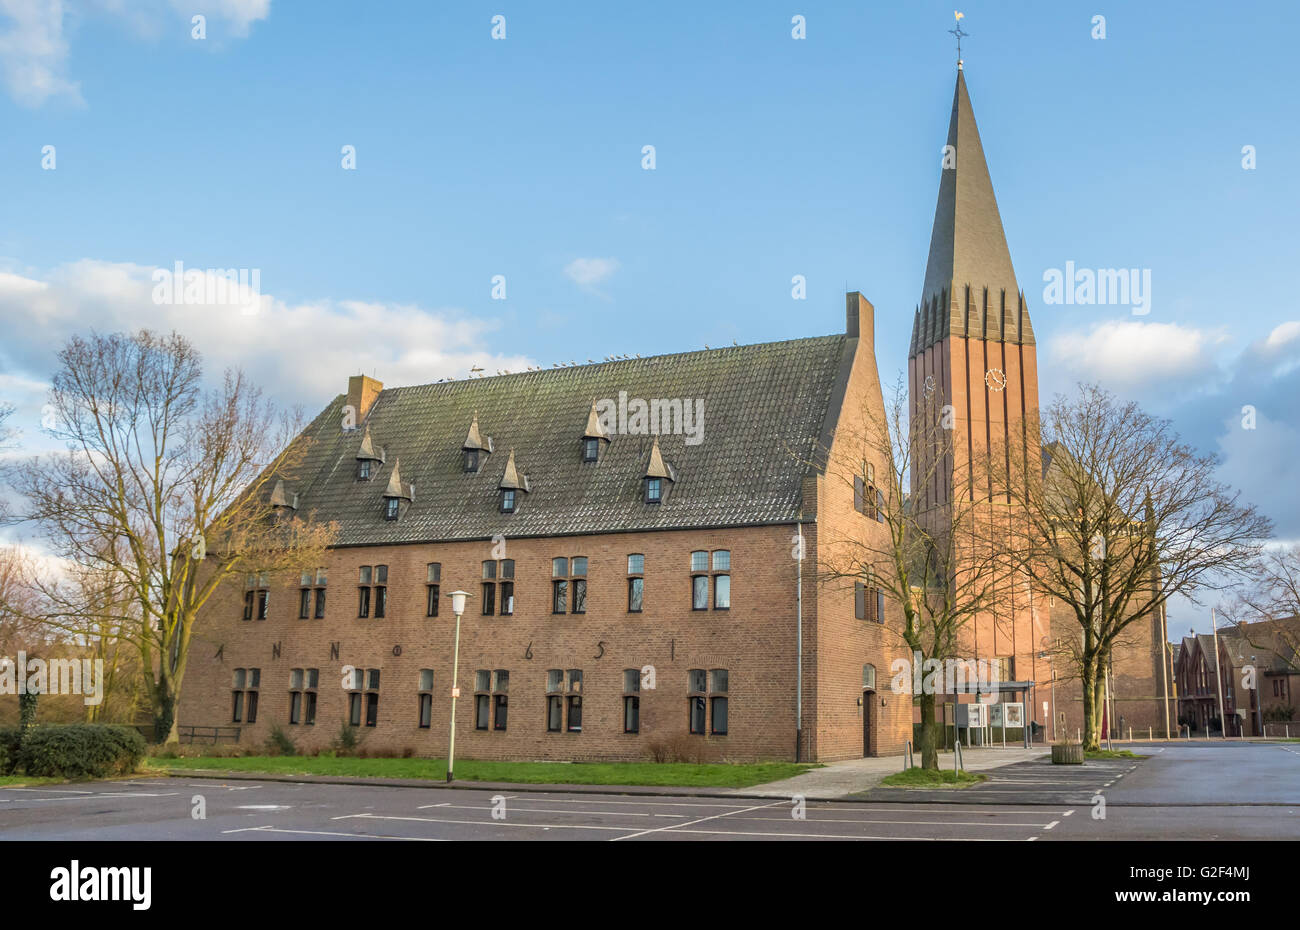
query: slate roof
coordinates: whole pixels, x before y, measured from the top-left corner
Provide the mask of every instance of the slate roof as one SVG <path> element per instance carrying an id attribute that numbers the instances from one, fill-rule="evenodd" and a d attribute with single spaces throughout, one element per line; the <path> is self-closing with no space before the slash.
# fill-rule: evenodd
<path id="1" fill-rule="evenodd" d="M 1028 311 L 1020 294 L 963 72 L 958 70 L 947 141 L 955 153 L 955 167 L 942 168 L 921 302 L 914 318 L 910 355 L 914 356 L 950 335 L 1026 344 L 1035 342 Z M 971 288 L 971 310 L 965 307 L 965 287 Z M 988 288 L 988 313 L 983 312 L 983 289 Z"/>
<path id="2" fill-rule="evenodd" d="M 341 430 L 346 395 L 339 395 L 303 432 L 313 443 L 305 460 L 285 482 L 298 497 L 298 513 L 340 522 L 339 546 L 488 538 L 499 533 L 515 537 L 787 523 L 800 518 L 806 464 L 826 440 L 825 426 L 837 419 L 843 380 L 856 340 L 842 334 L 382 390 L 365 418 L 364 429 Z M 703 399 L 703 441 L 689 446 L 683 433 L 659 435 L 663 458 L 673 466 L 674 478 L 660 504 L 645 504 L 643 483 L 654 435 L 613 434 L 595 463 L 583 463 L 581 443 L 593 402 L 607 398 L 617 402 L 622 391 L 631 399 Z M 411 487 L 414 499 L 396 522 L 383 520 L 382 496 L 399 456 L 402 480 Z M 518 473 L 528 475 L 529 493 L 522 495 L 516 513 L 500 514 L 500 489 L 509 451 L 513 450 Z M 495 447 L 476 475 L 463 472 L 463 444 L 476 414 L 483 439 Z M 375 468 L 371 481 L 356 480 L 357 454 L 366 431 L 385 452 L 387 463 Z"/>

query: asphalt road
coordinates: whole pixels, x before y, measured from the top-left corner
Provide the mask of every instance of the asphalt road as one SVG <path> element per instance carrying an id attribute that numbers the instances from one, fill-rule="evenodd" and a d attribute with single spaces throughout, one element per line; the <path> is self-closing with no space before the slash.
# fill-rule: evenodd
<path id="1" fill-rule="evenodd" d="M 962 792 L 910 793 L 904 801 L 807 802 L 800 811 L 792 800 L 685 797 L 296 783 L 178 777 L 0 790 L 0 840 L 451 840 L 550 839 L 637 842 L 683 840 L 954 840 L 958 841 L 1092 839 L 1300 839 L 1300 744 L 1171 744 L 1137 747 L 1151 757 L 1065 768 L 1036 761 L 995 770 L 991 782 Z M 204 818 L 193 816 L 201 801 Z"/>

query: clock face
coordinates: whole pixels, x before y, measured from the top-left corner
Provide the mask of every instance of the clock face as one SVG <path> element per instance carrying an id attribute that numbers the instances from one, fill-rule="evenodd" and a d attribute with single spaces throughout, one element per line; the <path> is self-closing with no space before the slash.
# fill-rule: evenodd
<path id="1" fill-rule="evenodd" d="M 1007 386 L 1007 379 L 1005 374 L 1001 369 L 995 368 L 990 368 L 985 375 L 985 381 L 986 385 L 990 390 L 997 391 L 1001 391 Z"/>

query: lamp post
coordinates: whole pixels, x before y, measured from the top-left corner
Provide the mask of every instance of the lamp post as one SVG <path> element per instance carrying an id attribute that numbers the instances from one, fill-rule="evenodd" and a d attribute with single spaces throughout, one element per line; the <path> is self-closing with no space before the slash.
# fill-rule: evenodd
<path id="1" fill-rule="evenodd" d="M 453 683 L 451 695 L 451 712 L 449 732 L 449 747 L 447 765 L 446 783 L 453 782 L 456 701 L 459 695 L 458 680 L 458 669 L 459 639 L 461 619 L 464 610 L 468 592 L 457 590 L 448 595 L 452 601 L 452 606 L 456 619 L 456 623 L 453 668 Z"/>

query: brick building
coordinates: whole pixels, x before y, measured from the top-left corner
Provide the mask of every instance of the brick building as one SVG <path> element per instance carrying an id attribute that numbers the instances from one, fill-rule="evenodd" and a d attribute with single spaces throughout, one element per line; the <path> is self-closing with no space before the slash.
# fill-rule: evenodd
<path id="1" fill-rule="evenodd" d="M 1216 637 L 1210 633 L 1185 637 L 1177 650 L 1175 666 L 1179 722 L 1197 735 L 1255 736 L 1280 735 L 1287 724 L 1300 735 L 1300 716 L 1297 712 L 1296 688 L 1300 688 L 1300 654 L 1296 653 L 1300 637 L 1300 620 L 1289 618 L 1228 626 L 1218 631 L 1216 663 Z"/>
<path id="2" fill-rule="evenodd" d="M 820 584 L 819 541 L 885 533 L 872 514 L 871 496 L 828 476 L 884 463 L 857 462 L 841 437 L 862 429 L 864 417 L 884 418 L 871 303 L 848 293 L 845 331 L 835 335 L 395 388 L 358 375 L 306 430 L 307 460 L 274 493 L 282 509 L 339 522 L 341 535 L 324 565 L 298 579 L 254 578 L 213 598 L 198 623 L 179 713 L 183 725 L 239 725 L 245 741 L 257 743 L 278 723 L 305 749 L 325 748 L 345 725 L 357 725 L 369 750 L 437 755 L 446 751 L 455 629 L 446 593 L 461 588 L 473 595 L 461 625 L 457 754 L 484 759 L 641 759 L 664 740 L 695 740 L 717 759 L 837 759 L 899 752 L 912 734 L 912 696 L 889 692 L 891 663 L 908 654 L 896 634 L 898 608 L 864 581 Z M 1033 330 L 1012 269 L 963 76 L 959 72 L 948 141 L 962 152 L 958 167 L 944 169 L 909 366 L 913 390 L 941 389 L 964 404 L 963 429 L 994 430 L 1038 405 Z M 1000 662 L 1006 700 L 1023 701 L 1031 718 L 1043 725 L 1051 670 L 1040 654 L 1049 611 L 1030 594 L 1004 617 L 974 626 L 966 655 Z"/>

